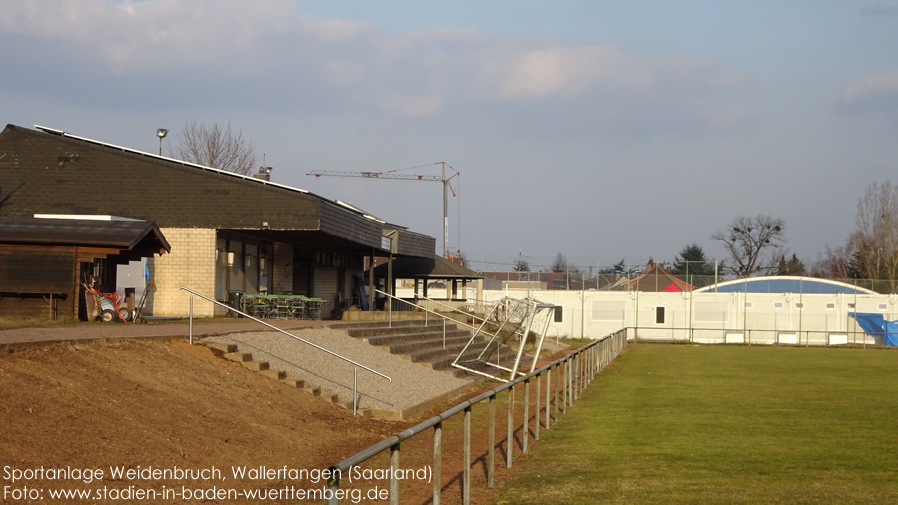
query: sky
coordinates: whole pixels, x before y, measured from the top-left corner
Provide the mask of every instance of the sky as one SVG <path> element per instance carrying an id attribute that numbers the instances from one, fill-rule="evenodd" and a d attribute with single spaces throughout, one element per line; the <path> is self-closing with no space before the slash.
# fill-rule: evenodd
<path id="1" fill-rule="evenodd" d="M 856 204 L 868 184 L 893 179 L 898 165 L 898 0 L 730 1 L 514 1 L 226 0 L 66 1 L 32 0 L 8 3 L 0 11 L 0 122 L 27 127 L 46 126 L 84 137 L 153 153 L 158 152 L 157 127 L 172 130 L 163 142 L 164 155 L 177 145 L 177 134 L 188 122 L 229 124 L 251 142 L 275 181 L 349 203 L 385 220 L 436 238 L 437 253 L 443 251 L 442 187 L 439 183 L 308 176 L 312 170 L 440 175 L 442 161 L 458 172 L 449 201 L 449 250 L 462 252 L 474 269 L 504 271 L 521 256 L 536 270 L 549 268 L 558 252 L 579 268 L 673 260 L 687 244 L 699 244 L 710 258 L 725 259 L 724 249 L 710 237 L 738 216 L 772 215 L 786 222 L 786 251 L 811 264 L 828 247 L 841 247 L 855 229 Z"/>

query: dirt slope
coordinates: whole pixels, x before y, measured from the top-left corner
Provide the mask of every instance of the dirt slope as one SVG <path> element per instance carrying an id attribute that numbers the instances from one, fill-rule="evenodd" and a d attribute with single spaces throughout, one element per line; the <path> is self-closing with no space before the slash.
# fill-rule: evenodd
<path id="1" fill-rule="evenodd" d="M 0 348 L 0 477 L 4 490 L 0 503 L 13 502 L 24 486 L 42 493 L 37 501 L 50 503 L 49 490 L 81 488 L 109 494 L 113 488 L 175 489 L 179 494 L 184 486 L 195 488 L 278 488 L 297 482 L 282 478 L 235 482 L 231 475 L 231 466 L 304 469 L 323 469 L 367 446 L 405 428 L 407 424 L 364 419 L 232 363 L 214 357 L 209 350 L 178 341 L 144 340 L 103 340 L 86 343 L 66 343 Z M 225 480 L 199 481 L 188 479 L 111 480 L 110 467 L 220 469 Z M 69 467 L 73 469 L 103 469 L 105 479 L 88 483 L 64 473 L 50 480 L 46 471 Z M 13 472 L 41 469 L 46 473 L 12 482 Z M 182 501 L 169 495 L 166 499 L 142 499 L 142 503 L 169 503 Z M 323 483 L 306 480 L 302 486 L 320 489 Z M 52 503 L 82 503 L 86 500 L 58 499 Z M 215 500 L 210 503 L 245 502 L 250 500 Z M 278 502 L 297 502 L 284 496 Z"/>

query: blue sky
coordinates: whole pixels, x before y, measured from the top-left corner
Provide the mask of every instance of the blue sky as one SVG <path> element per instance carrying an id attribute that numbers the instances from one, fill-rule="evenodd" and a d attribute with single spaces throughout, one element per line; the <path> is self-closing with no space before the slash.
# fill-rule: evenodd
<path id="1" fill-rule="evenodd" d="M 867 184 L 892 178 L 898 158 L 898 1 L 662 2 L 658 1 L 458 2 L 279 0 L 153 0 L 134 2 L 32 0 L 5 6 L 1 13 L 0 121 L 28 127 L 37 124 L 153 153 L 158 149 L 155 128 L 171 128 L 164 150 L 187 121 L 232 123 L 262 153 L 275 181 L 353 203 L 375 215 L 435 237 L 442 250 L 442 205 L 440 184 L 308 177 L 310 170 L 385 171 L 444 161 L 459 171 L 458 196 L 450 202 L 450 250 L 461 249 L 476 268 L 502 270 L 522 253 L 534 266 L 548 266 L 558 251 L 580 266 L 672 260 L 684 246 L 697 242 L 711 256 L 723 259 L 723 251 L 709 237 L 738 215 L 770 214 L 786 221 L 788 251 L 809 262 L 828 246 L 842 246 L 853 229 L 857 202 Z"/>

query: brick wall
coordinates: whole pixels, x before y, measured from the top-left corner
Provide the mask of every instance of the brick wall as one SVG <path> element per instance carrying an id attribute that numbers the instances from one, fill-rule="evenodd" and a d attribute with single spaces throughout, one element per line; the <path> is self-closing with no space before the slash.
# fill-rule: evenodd
<path id="1" fill-rule="evenodd" d="M 214 297 L 215 289 L 215 271 L 216 231 L 212 229 L 188 228 L 162 228 L 161 231 L 171 246 L 171 253 L 148 259 L 148 267 L 151 280 L 156 283 L 156 290 L 151 290 L 146 303 L 150 315 L 168 317 L 186 317 L 189 312 L 189 293 L 178 288 L 184 286 L 210 297 Z M 212 317 L 215 305 L 198 297 L 194 297 L 194 317 Z"/>

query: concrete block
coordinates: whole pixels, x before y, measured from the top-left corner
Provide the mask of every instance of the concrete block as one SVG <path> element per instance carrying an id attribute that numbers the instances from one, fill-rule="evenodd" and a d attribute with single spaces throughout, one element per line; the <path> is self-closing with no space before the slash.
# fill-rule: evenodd
<path id="1" fill-rule="evenodd" d="M 259 373 L 265 376 L 275 380 L 281 380 L 286 378 L 286 371 L 280 370 L 267 369 L 259 371 Z"/>
<path id="2" fill-rule="evenodd" d="M 269 362 L 265 361 L 247 361 L 242 364 L 247 368 L 254 371 L 261 371 L 269 369 Z"/>
<path id="3" fill-rule="evenodd" d="M 248 362 L 252 360 L 252 353 L 232 352 L 224 355 L 224 358 L 232 361 L 244 363 L 244 362 Z"/>
<path id="4" fill-rule="evenodd" d="M 290 378 L 285 378 L 282 382 L 290 387 L 293 387 L 298 389 L 302 389 L 306 386 L 303 380 L 294 379 Z"/>

